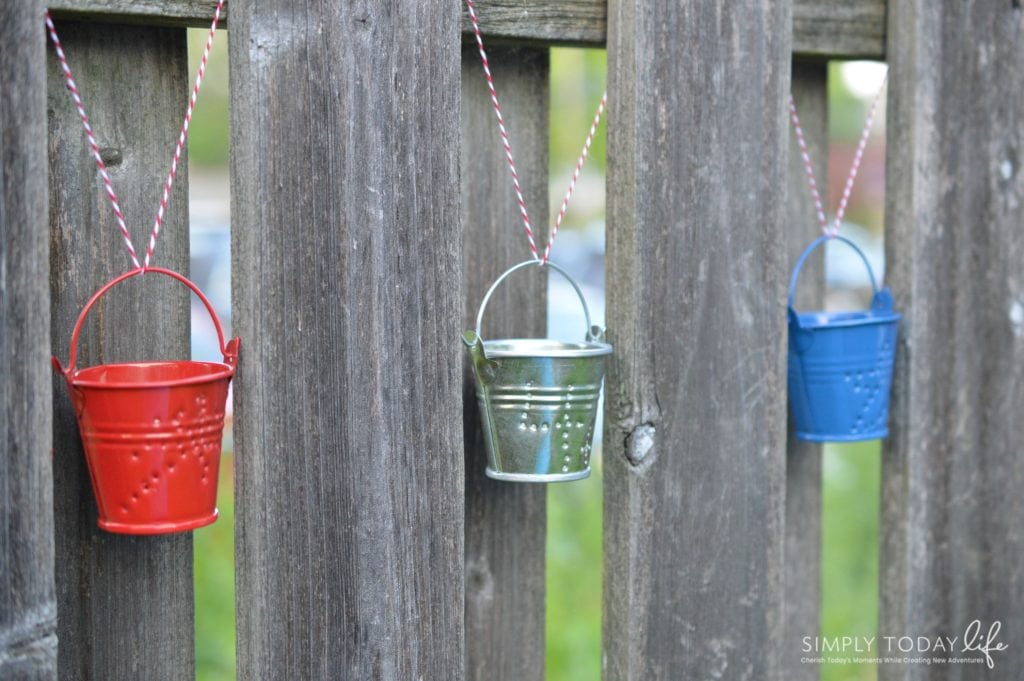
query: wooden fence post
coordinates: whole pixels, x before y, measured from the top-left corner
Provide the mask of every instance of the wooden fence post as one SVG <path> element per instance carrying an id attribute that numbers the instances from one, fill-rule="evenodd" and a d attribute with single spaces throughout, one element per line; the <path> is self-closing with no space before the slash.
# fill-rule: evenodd
<path id="1" fill-rule="evenodd" d="M 959 3 L 889 2 L 888 50 L 890 65 L 887 159 L 887 278 L 903 317 L 900 329 L 889 438 L 883 452 L 883 521 L 880 630 L 889 635 L 963 637 L 969 622 L 980 620 L 985 634 L 994 621 L 1002 622 L 1000 639 L 1010 649 L 991 653 L 995 668 L 982 674 L 985 679 L 1017 679 L 1021 674 L 1024 588 L 1024 457 L 1024 266 L 1024 175 L 1020 171 L 1024 149 L 1024 46 L 1018 38 L 1023 16 L 1019 3 Z M 879 677 L 887 680 L 976 678 L 975 666 L 883 665 Z"/>
<path id="2" fill-rule="evenodd" d="M 779 679 L 784 636 L 782 574 L 786 435 L 785 392 L 785 214 L 786 156 L 789 142 L 785 104 L 790 78 L 790 7 L 787 1 L 752 0 L 660 6 L 641 0 L 622 0 L 609 6 L 608 334 L 615 348 L 607 381 L 605 435 L 605 547 L 604 680 L 655 681 L 713 677 Z"/>
<path id="3" fill-rule="evenodd" d="M 547 485 L 498 482 L 485 477 L 486 457 L 473 378 L 467 361 L 464 373 L 463 401 L 466 414 L 466 596 L 466 677 L 474 681 L 543 681 L 545 670 L 545 554 Z M 484 292 L 507 267 L 530 257 L 494 115 L 475 45 L 463 48 L 462 85 L 462 200 L 465 237 L 463 256 L 465 303 L 464 326 L 471 329 Z M 495 75 L 523 189 L 540 244 L 545 243 L 547 218 L 549 50 L 545 48 L 494 48 L 487 53 Z M 489 304 L 485 330 L 487 337 L 543 337 L 546 327 L 547 272 L 530 270 L 499 290 Z"/>
<path id="4" fill-rule="evenodd" d="M 790 681 L 817 681 L 821 667 L 814 664 L 801 664 L 803 636 L 818 636 L 820 627 L 821 587 L 821 521 L 822 445 L 795 439 L 790 418 L 786 466 L 786 517 L 785 608 L 786 638 L 782 649 L 784 678 Z M 819 187 L 827 201 L 828 129 L 827 62 L 793 62 L 791 89 L 798 111 Z M 820 232 L 803 162 L 792 127 L 790 133 L 787 193 L 787 267 L 792 268 L 801 253 Z M 802 273 L 796 300 L 799 309 L 822 309 L 824 289 L 824 258 L 820 250 L 817 257 L 809 260 Z"/>
<path id="5" fill-rule="evenodd" d="M 461 336 L 463 315 L 459 178 L 459 2 L 404 0 L 389 3 L 330 0 L 311 8 L 288 0 L 233 4 L 230 30 L 233 203 L 233 326 L 242 341 L 235 395 L 238 674 L 241 679 L 376 679 L 398 681 L 463 678 L 464 471 Z"/>
<path id="6" fill-rule="evenodd" d="M 60 678 L 73 679 L 176 681 L 194 676 L 192 538 L 190 533 L 150 537 L 133 537 L 102 532 L 96 525 L 96 508 L 72 406 L 64 382 L 54 377 L 54 494 Z M 183 29 L 59 23 L 58 29 L 138 250 L 145 246 L 180 127 L 188 90 L 186 35 Z M 73 324 L 89 296 L 103 283 L 131 266 L 57 62 L 50 52 L 49 73 L 51 342 L 53 353 L 66 362 Z M 121 361 L 189 357 L 189 295 L 184 286 L 155 274 L 123 284 L 97 304 L 83 330 L 78 355 L 79 366 Z M 180 168 L 155 256 L 155 264 L 188 273 L 188 224 L 187 171 Z"/>
<path id="7" fill-rule="evenodd" d="M 56 680 L 56 610 L 53 568 L 53 548 L 51 383 L 47 343 L 50 322 L 48 276 L 45 94 L 46 79 L 41 2 L 29 1 L 0 5 L 0 84 L 0 210 L 0 490 L 0 618 L 0 678 L 12 681 Z"/>

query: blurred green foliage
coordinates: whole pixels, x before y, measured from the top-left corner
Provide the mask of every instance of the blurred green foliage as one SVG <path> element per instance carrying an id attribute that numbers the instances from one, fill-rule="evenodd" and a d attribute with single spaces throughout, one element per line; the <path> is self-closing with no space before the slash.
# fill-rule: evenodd
<path id="1" fill-rule="evenodd" d="M 844 62 L 834 61 L 829 63 L 828 70 L 829 137 L 831 142 L 857 142 L 861 134 L 866 117 L 871 103 L 859 97 L 849 89 L 843 77 Z"/>
<path id="2" fill-rule="evenodd" d="M 548 188 L 549 214 L 553 220 L 562 202 L 606 85 L 606 62 L 604 50 L 556 48 L 551 50 L 549 118 L 549 179 Z M 592 225 L 598 227 L 604 222 L 607 110 L 596 132 L 562 228 L 570 230 Z"/>
<path id="3" fill-rule="evenodd" d="M 221 29 L 216 35 L 201 90 L 190 126 L 187 149 L 189 163 L 206 167 L 226 167 L 229 159 L 229 117 L 228 56 L 227 52 L 228 32 Z M 189 29 L 188 34 L 190 75 L 196 74 L 208 34 L 208 29 Z"/>
<path id="4" fill-rule="evenodd" d="M 600 678 L 601 613 L 602 591 L 602 471 L 599 453 L 595 458 L 592 475 L 583 481 L 549 485 L 548 496 L 546 649 L 546 678 L 550 681 L 595 681 Z"/>
<path id="5" fill-rule="evenodd" d="M 551 50 L 549 147 L 552 178 L 564 175 L 566 182 L 574 168 L 606 85 L 606 52 L 600 49 L 580 49 L 556 48 Z M 587 168 L 597 171 L 603 176 L 606 166 L 606 150 L 605 119 L 602 119 L 601 127 L 595 136 L 587 162 Z M 559 192 L 556 198 L 561 201 L 563 192 Z"/>
<path id="6" fill-rule="evenodd" d="M 194 532 L 194 560 L 196 615 L 195 629 L 197 681 L 235 681 L 235 625 L 233 457 L 229 451 L 222 458 L 218 484 L 218 506 L 220 516 L 217 522 Z"/>
<path id="7" fill-rule="evenodd" d="M 880 441 L 830 445 L 824 448 L 823 461 L 821 605 L 821 635 L 825 637 L 860 636 L 876 636 L 878 629 L 878 557 L 881 463 Z M 876 668 L 874 664 L 824 664 L 821 670 L 821 681 L 876 681 Z M 875 656 L 847 654 L 837 656 L 849 658 Z"/>

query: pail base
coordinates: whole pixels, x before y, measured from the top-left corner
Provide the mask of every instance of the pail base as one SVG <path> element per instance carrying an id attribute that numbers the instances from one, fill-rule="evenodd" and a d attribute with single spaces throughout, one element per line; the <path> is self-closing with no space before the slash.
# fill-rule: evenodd
<path id="1" fill-rule="evenodd" d="M 795 436 L 801 440 L 815 442 L 856 442 L 887 438 L 889 433 L 887 428 L 880 430 L 855 434 L 843 434 L 835 435 L 831 434 L 809 433 L 798 431 L 795 432 Z"/>
<path id="2" fill-rule="evenodd" d="M 218 510 L 214 509 L 213 513 L 189 520 L 174 522 L 132 523 L 118 522 L 99 519 L 98 524 L 102 530 L 113 533 L 135 535 L 152 535 L 167 534 L 188 531 L 209 525 L 216 521 L 219 514 Z"/>
<path id="3" fill-rule="evenodd" d="M 585 478 L 589 476 L 592 470 L 589 466 L 584 470 L 565 473 L 545 474 L 500 472 L 495 470 L 488 466 L 485 471 L 487 476 L 493 479 L 502 481 L 515 482 L 547 483 L 556 482 L 565 482 L 577 480 Z"/>

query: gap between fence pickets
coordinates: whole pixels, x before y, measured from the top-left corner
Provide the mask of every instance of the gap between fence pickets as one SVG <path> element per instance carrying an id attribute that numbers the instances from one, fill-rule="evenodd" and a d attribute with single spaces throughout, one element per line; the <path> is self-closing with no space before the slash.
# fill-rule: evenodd
<path id="1" fill-rule="evenodd" d="M 522 44 L 600 47 L 606 43 L 607 23 L 607 0 L 576 0 L 569 2 L 550 0 L 524 0 L 515 6 L 507 2 L 497 6 L 492 0 L 478 0 L 482 21 L 488 29 L 483 34 L 497 46 L 502 41 Z M 884 59 L 886 0 L 793 0 L 793 54 L 799 57 Z M 135 0 L 51 0 L 50 8 L 55 18 L 95 21 L 112 21 L 174 26 L 207 26 L 213 5 L 207 0 L 151 0 L 143 4 Z M 463 12 L 462 34 L 464 41 L 472 41 L 472 26 Z M 230 1 L 225 10 L 221 25 L 227 29 L 230 16 Z"/>

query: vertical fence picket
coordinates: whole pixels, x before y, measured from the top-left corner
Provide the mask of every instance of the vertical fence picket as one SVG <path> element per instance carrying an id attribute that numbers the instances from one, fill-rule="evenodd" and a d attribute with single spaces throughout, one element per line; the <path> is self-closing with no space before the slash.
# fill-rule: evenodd
<path id="1" fill-rule="evenodd" d="M 786 508 L 785 615 L 786 637 L 782 651 L 783 679 L 815 681 L 819 673 L 818 665 L 801 664 L 802 636 L 818 636 L 820 621 L 820 584 L 822 449 L 820 444 L 798 440 L 794 435 L 790 418 L 786 468 Z M 823 62 L 793 62 L 791 89 L 798 111 L 816 177 L 826 198 L 828 142 L 827 64 Z M 791 127 L 787 184 L 787 266 L 792 267 L 801 253 L 820 231 L 804 168 L 794 132 Z M 821 309 L 824 290 L 824 257 L 817 257 L 808 262 L 802 272 L 796 298 L 797 309 Z"/>
<path id="2" fill-rule="evenodd" d="M 103 532 L 96 527 L 96 508 L 72 407 L 63 379 L 54 378 L 53 446 L 59 665 L 61 678 L 80 679 L 176 681 L 194 676 L 192 538 L 190 533 L 150 537 L 133 537 Z M 188 84 L 186 33 L 180 29 L 58 23 L 58 28 L 136 244 L 145 244 L 181 124 Z M 73 324 L 89 296 L 109 279 L 131 267 L 58 65 L 50 52 L 48 77 L 50 160 L 50 262 L 52 353 L 66 361 Z M 189 292 L 178 283 L 155 276 L 124 283 L 97 305 L 83 329 L 78 356 L 79 366 L 118 361 L 189 358 Z M 187 173 L 183 167 L 176 181 L 154 264 L 185 272 L 189 271 Z"/>
<path id="3" fill-rule="evenodd" d="M 604 679 L 656 681 L 717 676 L 779 677 L 783 639 L 782 584 L 786 422 L 785 409 L 785 277 L 784 202 L 778 200 L 789 140 L 785 104 L 790 77 L 790 9 L 788 1 L 659 6 L 640 0 L 630 0 L 609 6 L 608 336 L 615 346 L 606 388 L 604 545 L 605 549 Z"/>
<path id="4" fill-rule="evenodd" d="M 466 526 L 465 565 L 466 669 L 467 679 L 478 681 L 543 681 L 545 664 L 545 554 L 547 485 L 498 482 L 485 477 L 486 458 L 472 373 L 467 364 L 464 374 L 463 402 L 466 413 Z M 463 50 L 462 83 L 462 219 L 466 237 L 463 245 L 464 325 L 471 328 L 486 288 L 508 267 L 530 256 L 476 47 L 467 45 Z M 503 112 L 512 140 L 521 182 L 535 229 L 543 244 L 547 219 L 549 51 L 545 48 L 495 48 L 487 52 L 496 79 Z M 485 337 L 541 337 L 546 329 L 547 271 L 527 270 L 499 290 L 489 304 L 484 327 Z"/>
<path id="5" fill-rule="evenodd" d="M 232 231 L 234 328 L 242 341 L 235 396 L 238 676 L 243 679 L 378 679 L 392 681 L 463 678 L 463 496 L 461 230 L 459 203 L 459 4 L 448 0 L 400 0 L 392 3 L 327 1 L 311 8 L 288 0 L 233 4 L 231 13 Z"/>
<path id="6" fill-rule="evenodd" d="M 4 45 L 0 66 L 0 228 L 0 491 L 0 616 L 0 678 L 12 681 L 52 681 L 56 679 L 56 610 L 53 569 L 53 529 L 51 435 L 51 383 L 46 341 L 49 332 L 48 245 L 46 222 L 46 65 L 40 33 L 43 8 L 40 2 L 5 3 L 0 9 L 0 44 Z"/>
<path id="7" fill-rule="evenodd" d="M 1024 185 L 1019 169 L 1024 145 L 1024 46 L 1018 38 L 1023 15 L 1017 3 L 889 3 L 888 51 L 890 66 L 887 155 L 887 278 L 902 313 L 889 437 L 883 452 L 882 564 L 880 629 L 891 636 L 963 636 L 970 621 L 981 620 L 983 637 L 995 620 L 1002 624 L 999 640 L 1010 649 L 992 653 L 994 670 L 982 670 L 986 679 L 1014 679 L 1020 676 L 1020 632 L 1024 630 L 1024 571 L 1020 558 L 1024 553 L 1024 458 L 1020 457 L 1024 433 L 1024 236 L 1021 226 Z M 884 665 L 879 677 L 887 680 L 976 678 L 975 665 Z"/>

